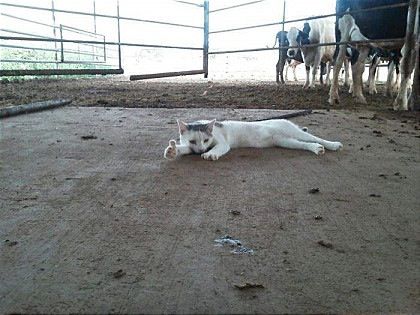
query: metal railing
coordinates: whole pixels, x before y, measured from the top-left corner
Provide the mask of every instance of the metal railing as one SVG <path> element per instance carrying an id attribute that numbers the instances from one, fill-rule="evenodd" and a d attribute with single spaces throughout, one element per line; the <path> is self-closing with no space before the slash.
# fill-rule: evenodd
<path id="1" fill-rule="evenodd" d="M 51 12 L 55 24 L 55 13 L 59 13 L 84 16 L 92 16 L 94 19 L 94 24 L 95 32 L 91 32 L 64 25 L 56 26 L 36 21 L 3 13 L 1 15 L 22 20 L 27 22 L 50 27 L 54 30 L 54 37 L 51 37 L 12 30 L 2 29 L 1 31 L 11 34 L 23 35 L 25 36 L 8 36 L 0 35 L 0 40 L 23 42 L 54 43 L 56 48 L 32 47 L 10 44 L 0 44 L 0 47 L 6 47 L 16 49 L 28 49 L 53 52 L 57 54 L 54 61 L 44 60 L 33 60 L 37 63 L 42 64 L 56 63 L 57 68 L 59 64 L 84 64 L 110 66 L 106 64 L 107 59 L 113 59 L 105 53 L 109 48 L 106 46 L 117 46 L 118 58 L 118 68 L 112 69 L 66 69 L 12 70 L 0 70 L 0 76 L 42 75 L 59 74 L 67 75 L 78 74 L 120 74 L 124 73 L 122 66 L 122 57 L 121 46 L 152 48 L 177 49 L 197 51 L 203 51 L 203 67 L 199 70 L 194 70 L 153 74 L 146 74 L 139 76 L 133 76 L 129 79 L 135 80 L 139 78 L 158 77 L 181 75 L 204 74 L 206 78 L 208 74 L 208 0 L 204 0 L 203 5 L 185 1 L 173 0 L 179 3 L 203 8 L 204 12 L 204 25 L 200 26 L 143 19 L 121 16 L 120 11 L 119 1 L 117 0 L 116 11 L 117 15 L 101 14 L 96 12 L 95 0 L 93 0 L 93 13 L 58 9 L 54 8 L 54 0 L 50 0 L 52 4 L 51 8 L 32 6 L 1 2 L 0 6 L 23 9 L 44 11 Z M 204 39 L 203 47 L 194 47 L 124 42 L 121 41 L 121 20 L 155 24 L 176 27 L 202 30 Z M 107 41 L 104 35 L 96 34 L 96 18 L 106 18 L 116 21 L 117 27 L 117 41 Z M 93 47 L 94 52 L 101 45 L 103 54 L 91 53 L 78 49 L 72 49 L 64 47 L 66 43 L 78 44 L 87 47 Z M 67 39 L 62 35 L 65 31 L 96 38 L 101 37 L 102 40 Z M 69 55 L 90 56 L 96 58 L 101 57 L 100 61 L 69 60 L 65 57 Z M 1 61 L 7 63 L 16 62 L 16 59 L 6 59 Z M 21 63 L 31 63 L 27 60 L 22 60 Z M 59 30 L 60 35 L 58 37 L 56 30 Z M 56 47 L 59 43 L 60 47 Z"/>
<path id="2" fill-rule="evenodd" d="M 38 7 L 8 3 L 0 3 L 1 6 L 52 12 L 55 25 L 55 13 L 89 16 L 93 17 L 96 23 L 97 17 L 115 20 L 117 24 L 117 41 L 107 41 L 105 36 L 97 34 L 95 25 L 95 32 L 89 32 L 62 25 L 53 27 L 55 37 L 49 37 L 10 30 L 1 30 L 23 36 L 0 36 L 0 40 L 16 41 L 45 42 L 60 44 L 60 49 L 36 48 L 61 54 L 61 58 L 56 57 L 57 64 L 78 62 L 74 60 L 66 60 L 65 54 L 78 54 L 74 49 L 64 49 L 65 43 L 71 43 L 98 48 L 103 46 L 103 65 L 109 57 L 106 53 L 108 46 L 117 46 L 115 50 L 118 54 L 118 69 L 76 69 L 81 71 L 86 70 L 86 74 L 108 74 L 123 73 L 121 46 L 136 47 L 174 49 L 197 51 L 203 51 L 203 64 L 201 69 L 184 71 L 146 74 L 130 76 L 132 80 L 183 75 L 204 74 L 204 78 L 208 76 L 209 55 L 277 50 L 283 48 L 300 48 L 300 46 L 284 46 L 269 48 L 258 48 L 231 50 L 209 51 L 209 34 L 217 34 L 281 25 L 284 31 L 284 25 L 292 23 L 337 16 L 387 9 L 409 7 L 409 2 L 380 6 L 364 9 L 320 15 L 305 18 L 286 20 L 285 12 L 286 8 L 286 0 L 283 0 L 283 21 L 276 22 L 210 31 L 209 26 L 209 15 L 219 12 L 264 2 L 265 0 L 257 0 L 212 10 L 209 9 L 209 0 L 203 0 L 203 5 L 187 1 L 173 0 L 178 3 L 203 8 L 203 26 L 174 23 L 121 16 L 119 4 L 117 0 L 116 15 L 102 14 L 96 13 L 94 0 L 94 13 L 54 9 L 54 0 L 52 0 L 52 8 Z M 125 42 L 121 42 L 121 27 L 120 20 L 164 25 L 172 27 L 194 29 L 203 31 L 203 47 L 194 47 Z M 77 72 L 72 69 L 44 69 L 40 70 L 0 70 L 0 76 L 9 75 L 23 75 L 37 73 L 44 75 L 49 72 L 57 74 L 73 74 Z M 347 44 L 392 43 L 404 41 L 403 37 L 393 39 L 339 42 L 304 45 L 307 47 L 328 46 L 332 45 Z M 96 36 L 103 36 L 101 40 L 66 39 L 61 33 L 65 30 L 82 32 Z M 17 17 L 22 20 L 46 26 L 52 25 Z M 29 48 L 19 45 L 8 45 L 11 47 L 25 49 Z M 60 29 L 60 37 L 56 33 L 56 29 Z M 102 62 L 92 62 L 89 64 L 97 64 Z M 12 16 L 4 13 L 0 14 L 6 16 Z M 80 55 L 86 52 L 81 51 Z M 1 60 L 0 62 L 10 62 Z"/>
<path id="3" fill-rule="evenodd" d="M 284 31 L 284 25 L 292 23 L 300 22 L 331 17 L 341 16 L 345 14 L 354 14 L 373 11 L 396 8 L 407 7 L 409 6 L 409 2 L 387 5 L 378 6 L 370 8 L 334 13 L 289 20 L 285 21 L 286 0 L 283 0 L 283 21 L 254 25 L 211 31 L 208 34 L 217 34 L 236 31 L 240 31 L 259 28 L 275 26 L 277 25 L 282 26 Z M 387 42 L 390 43 L 405 41 L 405 38 L 397 38 L 395 39 L 372 40 L 360 41 L 337 42 L 303 45 L 306 47 L 312 47 L 327 46 L 343 44 L 365 44 L 378 42 L 383 43 Z M 301 46 L 278 46 L 280 47 L 266 48 L 268 47 L 260 48 L 233 50 L 215 51 L 210 51 L 209 54 L 215 55 L 222 54 L 253 52 L 275 50 L 283 48 L 301 48 Z M 210 11 L 210 13 L 213 13 L 221 11 L 254 4 L 266 1 L 267 0 L 260 0 L 244 3 L 240 5 L 232 6 Z"/>

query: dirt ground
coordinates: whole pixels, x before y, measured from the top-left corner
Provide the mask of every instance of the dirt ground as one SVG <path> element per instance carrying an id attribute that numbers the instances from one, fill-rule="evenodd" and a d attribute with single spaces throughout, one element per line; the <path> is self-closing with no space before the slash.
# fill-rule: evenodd
<path id="1" fill-rule="evenodd" d="M 208 81 L 199 77 L 189 77 L 140 81 L 131 81 L 125 76 L 115 76 L 115 77 L 81 79 L 49 80 L 35 80 L 12 82 L 0 84 L 0 106 L 8 106 L 59 98 L 71 98 L 77 106 L 164 108 L 200 108 L 204 107 L 219 108 L 255 108 L 278 109 L 327 108 L 328 92 L 328 87 L 320 86 L 310 90 L 302 91 L 303 82 L 290 82 L 286 85 L 278 87 L 274 81 L 233 81 L 226 80 Z M 378 94 L 373 96 L 366 94 L 368 105 L 356 104 L 352 97 L 342 87 L 341 102 L 332 109 L 361 109 L 382 110 L 386 111 L 392 108 L 393 98 L 383 96 L 384 89 L 383 85 L 378 85 Z"/>
<path id="2" fill-rule="evenodd" d="M 173 162 L 163 160 L 163 151 L 169 139 L 177 137 L 176 117 L 191 120 L 206 117 L 247 120 L 276 116 L 280 111 L 239 109 L 148 109 L 66 107 L 1 120 L 0 235 L 0 313 L 379 313 L 420 313 L 420 220 L 418 188 L 420 184 L 420 124 L 417 116 L 359 110 L 315 111 L 310 115 L 291 119 L 323 138 L 343 141 L 344 150 L 319 156 L 304 151 L 280 149 L 238 149 L 216 162 L 203 161 L 199 156 L 188 156 Z M 79 96 L 73 105 L 88 105 L 98 98 L 108 99 L 107 88 L 90 85 Z M 30 89 L 31 83 L 24 83 L 16 94 L 3 97 L 2 104 L 26 101 L 41 95 L 40 89 Z M 232 254 L 230 246 L 215 246 L 215 240 L 226 234 L 238 239 L 254 253 Z M 68 96 L 77 88 L 52 88 L 58 83 L 47 83 L 42 93 L 49 96 Z M 126 90 L 149 85 L 143 82 L 114 87 L 115 95 L 128 98 Z M 202 89 L 192 97 L 185 86 L 186 103 L 190 98 L 209 106 L 214 103 L 201 95 Z M 97 89 L 93 96 L 87 93 L 88 89 Z M 270 84 L 261 88 L 271 90 L 276 91 Z M 136 98 L 148 97 L 137 91 Z M 231 102 L 240 102 L 232 95 Z"/>

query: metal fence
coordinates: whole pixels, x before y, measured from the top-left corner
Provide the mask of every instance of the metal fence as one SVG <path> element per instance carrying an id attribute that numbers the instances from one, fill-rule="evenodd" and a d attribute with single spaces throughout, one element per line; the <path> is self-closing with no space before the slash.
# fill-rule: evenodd
<path id="1" fill-rule="evenodd" d="M 209 50 L 209 35 L 260 28 L 278 25 L 284 30 L 284 26 L 291 23 L 338 16 L 348 13 L 359 13 L 394 8 L 409 7 L 409 1 L 397 4 L 380 6 L 347 12 L 334 13 L 286 21 L 285 13 L 286 9 L 286 0 L 283 0 L 283 21 L 226 29 L 209 31 L 209 20 L 210 14 L 215 14 L 221 11 L 230 10 L 263 2 L 267 0 L 258 0 L 216 9 L 210 10 L 208 0 L 204 0 L 202 5 L 186 1 L 172 0 L 181 4 L 195 6 L 203 9 L 203 26 L 173 23 L 120 16 L 119 2 L 117 1 L 116 9 L 117 15 L 110 15 L 94 13 L 54 9 L 54 0 L 52 0 L 52 8 L 45 8 L 6 3 L 0 3 L 0 7 L 4 6 L 47 11 L 51 11 L 55 23 L 54 13 L 59 13 L 89 16 L 94 17 L 95 21 L 97 17 L 111 19 L 117 23 L 118 41 L 107 41 L 104 35 L 91 33 L 63 25 L 48 25 L 60 30 L 60 36 L 46 37 L 10 30 L 6 31 L 20 36 L 0 36 L 0 40 L 17 41 L 23 42 L 27 41 L 34 42 L 50 42 L 61 47 L 52 50 L 56 53 L 60 53 L 60 58 L 56 57 L 55 64 L 71 63 L 80 63 L 82 60 L 72 60 L 66 57 L 76 53 L 99 59 L 91 60 L 86 64 L 106 64 L 107 56 L 106 57 L 107 45 L 116 46 L 118 54 L 118 67 L 113 69 L 54 69 L 32 70 L 0 70 L 0 76 L 13 75 L 86 74 L 120 74 L 124 72 L 122 68 L 121 46 L 156 48 L 179 49 L 197 51 L 202 51 L 203 57 L 203 63 L 200 69 L 194 70 L 134 75 L 130 76 L 130 80 L 135 80 L 183 75 L 189 75 L 204 74 L 204 78 L 208 76 L 209 55 L 251 52 L 274 50 L 287 47 L 260 48 L 212 51 Z M 187 28 L 201 30 L 203 35 L 203 47 L 195 47 L 176 46 L 121 42 L 120 20 L 158 24 L 180 28 Z M 379 42 L 401 42 L 406 38 L 395 38 L 395 39 L 343 42 L 339 43 L 335 42 L 305 45 L 306 47 L 335 45 L 340 44 L 359 44 Z M 73 32 L 79 32 L 79 35 L 93 35 L 95 39 L 79 40 L 66 39 L 63 35 L 64 31 Z M 74 48 L 66 47 L 71 43 L 93 48 L 90 52 Z M 300 48 L 300 46 L 286 46 L 290 48 Z M 8 61 L 0 60 L 2 63 Z M 34 23 L 40 22 L 30 21 Z"/>
<path id="2" fill-rule="evenodd" d="M 213 34 L 240 31 L 252 29 L 268 27 L 278 25 L 284 30 L 284 25 L 297 22 L 303 22 L 316 19 L 320 19 L 330 17 L 342 16 L 344 14 L 351 14 L 395 8 L 408 7 L 410 2 L 388 5 L 378 6 L 370 8 L 350 11 L 321 15 L 290 20 L 285 21 L 286 15 L 286 0 L 283 0 L 283 21 L 248 26 L 210 31 L 209 34 Z M 371 40 L 363 41 L 339 42 L 334 42 L 319 44 L 313 44 L 305 45 L 305 47 L 311 47 L 328 46 L 340 44 L 358 44 L 380 42 L 379 43 L 404 41 L 406 38 L 396 38 L 394 39 Z M 220 54 L 238 53 L 249 52 L 255 52 L 262 51 L 277 50 L 280 48 L 302 48 L 299 46 L 279 46 L 281 47 L 266 48 L 268 47 L 236 50 L 212 51 L 208 52 L 213 55 Z M 240 5 L 231 6 L 210 11 L 210 13 L 220 12 L 220 11 L 233 9 L 266 1 L 267 0 L 260 0 L 244 3 Z"/>
<path id="3" fill-rule="evenodd" d="M 18 8 L 32 10 L 51 12 L 53 24 L 49 24 L 4 13 L 0 15 L 11 18 L 52 28 L 54 32 L 54 37 L 40 35 L 8 29 L 0 29 L 4 33 L 11 35 L 0 35 L 0 40 L 7 41 L 6 45 L 0 43 L 0 47 L 15 49 L 30 49 L 36 51 L 54 52 L 55 56 L 54 60 L 29 60 L 1 59 L 0 63 L 21 63 L 56 64 L 56 69 L 38 69 L 34 70 L 26 69 L 0 70 L 0 76 L 48 75 L 71 75 L 94 74 L 123 74 L 121 46 L 153 48 L 178 49 L 197 51 L 203 51 L 203 64 L 201 69 L 175 72 L 145 74 L 130 76 L 131 80 L 182 75 L 203 74 L 206 78 L 208 74 L 208 0 L 204 0 L 202 5 L 186 1 L 172 0 L 184 5 L 190 5 L 203 8 L 204 14 L 204 25 L 200 26 L 167 22 L 154 20 L 150 20 L 120 16 L 120 8 L 118 0 L 116 4 L 116 15 L 102 14 L 96 13 L 95 1 L 93 1 L 93 13 L 56 9 L 54 5 L 54 0 L 51 0 L 51 8 L 23 5 L 12 3 L 0 3 L 0 7 Z M 121 42 L 121 20 L 164 25 L 173 27 L 203 30 L 203 47 L 193 47 Z M 78 16 L 90 16 L 94 17 L 95 32 L 91 32 L 64 25 L 55 25 L 55 13 L 60 13 Z M 112 20 L 117 26 L 117 41 L 108 41 L 104 35 L 96 33 L 96 18 L 104 18 Z M 107 56 L 107 51 L 113 50 L 106 46 L 116 46 L 117 58 L 118 63 L 116 67 L 101 69 L 96 68 L 74 69 L 59 69 L 57 65 L 70 64 L 76 64 L 109 66 L 106 62 L 113 57 Z M 31 47 L 22 43 L 54 43 L 55 48 Z M 66 33 L 75 33 L 80 36 L 76 39 L 66 38 Z M 82 60 L 81 56 L 89 57 L 91 60 Z M 79 39 L 84 36 L 91 38 L 85 39 Z M 20 44 L 9 44 L 16 42 Z"/>

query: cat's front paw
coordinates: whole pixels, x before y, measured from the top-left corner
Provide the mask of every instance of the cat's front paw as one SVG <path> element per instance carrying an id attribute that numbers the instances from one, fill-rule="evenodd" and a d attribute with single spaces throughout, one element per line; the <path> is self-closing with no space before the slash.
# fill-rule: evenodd
<path id="1" fill-rule="evenodd" d="M 176 158 L 177 157 L 177 153 L 176 142 L 175 140 L 170 140 L 169 142 L 169 146 L 165 149 L 164 153 L 164 157 L 167 159 L 172 160 Z"/>
<path id="2" fill-rule="evenodd" d="M 317 155 L 323 155 L 325 153 L 325 149 L 323 145 L 319 144 L 314 144 L 313 147 L 312 151 Z"/>
<path id="3" fill-rule="evenodd" d="M 206 160 L 214 160 L 212 161 L 218 160 L 220 156 L 216 154 L 208 152 L 201 154 L 201 157 Z"/>

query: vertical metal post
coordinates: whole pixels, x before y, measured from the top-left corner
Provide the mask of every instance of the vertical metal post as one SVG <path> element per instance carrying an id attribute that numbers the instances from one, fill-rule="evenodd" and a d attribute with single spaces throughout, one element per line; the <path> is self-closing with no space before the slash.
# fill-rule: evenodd
<path id="1" fill-rule="evenodd" d="M 97 34 L 96 19 L 96 5 L 95 0 L 93 0 L 93 17 L 94 29 L 94 33 Z M 98 52 L 98 46 L 94 45 L 96 46 L 92 46 L 92 55 L 93 53 L 92 60 L 93 60 L 96 61 L 94 60 L 98 61 L 98 57 L 96 56 Z"/>
<path id="2" fill-rule="evenodd" d="M 285 26 L 284 21 L 285 23 L 285 18 L 286 4 L 286 0 L 283 0 L 283 19 L 282 30 L 284 33 Z"/>
<path id="3" fill-rule="evenodd" d="M 97 33 L 96 18 L 96 5 L 95 0 L 93 0 L 93 10 L 94 26 L 94 31 L 95 35 Z"/>
<path id="4" fill-rule="evenodd" d="M 203 55 L 203 62 L 204 78 L 208 78 L 208 62 L 209 42 L 209 2 L 208 0 L 204 0 L 204 34 Z"/>
<path id="5" fill-rule="evenodd" d="M 53 31 L 54 39 L 58 38 L 57 37 L 56 30 L 56 26 L 55 11 L 54 0 L 51 0 L 52 15 L 53 27 Z M 57 64 L 58 58 L 58 43 L 54 41 L 55 53 L 56 69 L 58 69 L 58 62 Z"/>
<path id="6" fill-rule="evenodd" d="M 61 46 L 61 62 L 64 63 L 64 45 L 63 41 L 60 42 Z M 60 39 L 63 40 L 63 35 L 62 24 L 60 24 Z"/>
<path id="7" fill-rule="evenodd" d="M 119 65 L 119 69 L 122 69 L 122 61 L 121 52 L 121 48 L 120 41 L 121 43 L 120 30 L 120 13 L 119 4 L 119 0 L 117 0 L 117 17 L 118 35 L 118 55 Z"/>
<path id="8" fill-rule="evenodd" d="M 104 56 L 103 54 L 104 62 L 106 62 L 106 43 L 105 45 L 106 39 L 104 35 L 103 38 L 104 42 L 103 46 L 103 50 Z"/>

